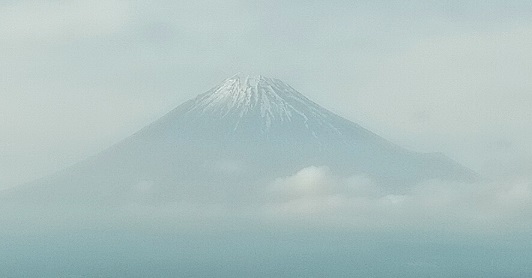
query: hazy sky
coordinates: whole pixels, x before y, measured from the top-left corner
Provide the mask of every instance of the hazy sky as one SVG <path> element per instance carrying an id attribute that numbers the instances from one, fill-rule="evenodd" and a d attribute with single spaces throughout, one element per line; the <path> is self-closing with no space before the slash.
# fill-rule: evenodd
<path id="1" fill-rule="evenodd" d="M 133 1 L 105 0 L 72 1 L 0 1 L 0 188 L 37 178 L 72 164 L 109 146 L 156 119 L 182 102 L 208 89 L 237 72 L 260 74 L 281 79 L 323 106 L 403 146 L 420 151 L 440 151 L 477 171 L 494 175 L 516 175 L 532 173 L 532 1 L 339 1 Z"/>

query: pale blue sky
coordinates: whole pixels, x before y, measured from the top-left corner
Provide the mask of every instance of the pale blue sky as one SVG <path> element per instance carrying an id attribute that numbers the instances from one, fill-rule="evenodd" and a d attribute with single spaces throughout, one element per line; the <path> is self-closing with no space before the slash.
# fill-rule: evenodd
<path id="1" fill-rule="evenodd" d="M 250 72 L 280 78 L 323 106 L 376 132 L 386 138 L 414 150 L 443 152 L 479 172 L 515 175 L 532 172 L 532 111 L 532 1 L 200 1 L 127 1 L 111 0 L 75 1 L 0 1 L 0 188 L 37 178 L 74 163 L 111 145 L 152 121 L 182 102 L 206 90 L 236 72 Z"/>

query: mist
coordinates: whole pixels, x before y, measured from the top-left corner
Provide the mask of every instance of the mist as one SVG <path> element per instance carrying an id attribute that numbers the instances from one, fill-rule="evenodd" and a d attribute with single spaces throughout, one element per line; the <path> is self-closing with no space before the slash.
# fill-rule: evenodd
<path id="1" fill-rule="evenodd" d="M 254 202 L 212 199 L 200 201 L 186 198 L 165 202 L 148 202 L 143 198 L 130 199 L 117 205 L 78 205 L 67 202 L 42 205 L 16 203 L 2 204 L 2 249 L 2 276 L 37 276 L 41 277 L 94 275 L 130 277 L 161 276 L 225 277 L 244 276 L 272 277 L 318 276 L 429 277 L 466 276 L 473 277 L 528 276 L 530 269 L 530 239 L 532 184 L 529 177 L 507 181 L 480 181 L 473 183 L 451 183 L 435 180 L 392 191 L 393 185 L 379 185 L 369 178 L 361 176 L 343 177 L 335 174 L 326 166 L 312 166 L 285 177 L 279 177 L 257 190 Z M 225 185 L 224 189 L 238 195 L 238 188 Z M 143 195 L 149 195 L 149 186 L 142 184 Z"/>
<path id="2" fill-rule="evenodd" d="M 0 224 L 0 277 L 361 277 L 528 277 L 532 275 L 532 123 L 532 66 L 532 4 L 528 1 L 385 1 L 197 1 L 61 1 L 0 1 Z M 263 133 L 251 134 L 249 142 L 176 141 L 183 133 L 171 120 L 175 108 L 239 72 L 279 78 L 323 107 L 392 143 L 388 145 L 358 143 L 362 150 L 354 155 L 340 148 L 317 160 L 313 143 L 297 149 L 306 129 L 286 128 L 292 141 L 262 149 Z M 205 130 L 224 131 L 215 113 Z M 204 125 L 203 118 L 178 127 L 192 127 Z M 348 168 L 355 159 L 362 161 L 354 172 Z M 458 172 L 475 177 L 462 180 Z M 395 146 L 405 150 L 390 155 Z M 247 122 L 252 128 L 263 123 Z M 450 174 L 438 176 L 438 169 Z M 425 166 L 433 169 L 415 172 Z"/>
<path id="3" fill-rule="evenodd" d="M 272 1 L 247 2 L 243 1 L 203 1 L 191 3 L 161 1 L 151 4 L 123 1 L 93 1 L 89 4 L 82 1 L 45 1 L 38 4 L 28 1 L 5 1 L 1 4 L 0 39 L 2 71 L 1 91 L 0 150 L 0 188 L 9 187 L 43 177 L 89 157 L 139 130 L 183 102 L 237 72 L 265 75 L 282 79 L 325 107 L 409 149 L 428 152 L 442 152 L 479 173 L 492 174 L 494 161 L 506 160 L 512 164 L 527 165 L 524 170 L 531 171 L 532 129 L 528 120 L 531 116 L 530 52 L 528 48 L 532 26 L 529 1 L 448 1 L 436 3 L 390 1 L 385 3 L 333 1 L 312 3 Z"/>

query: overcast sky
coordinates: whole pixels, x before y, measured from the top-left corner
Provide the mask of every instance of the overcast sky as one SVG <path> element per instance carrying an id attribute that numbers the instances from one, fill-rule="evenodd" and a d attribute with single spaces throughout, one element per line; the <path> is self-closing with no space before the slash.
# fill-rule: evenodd
<path id="1" fill-rule="evenodd" d="M 393 1 L 237 1 L 121 1 L 117 0 L 67 1 L 0 1 L 0 189 L 49 174 L 94 154 L 126 137 L 183 102 L 209 89 L 236 72 L 260 74 L 281 79 L 323 106 L 405 147 L 419 151 L 440 152 L 481 173 L 495 175 L 516 175 L 532 173 L 532 4 L 529 0 L 517 1 Z"/>

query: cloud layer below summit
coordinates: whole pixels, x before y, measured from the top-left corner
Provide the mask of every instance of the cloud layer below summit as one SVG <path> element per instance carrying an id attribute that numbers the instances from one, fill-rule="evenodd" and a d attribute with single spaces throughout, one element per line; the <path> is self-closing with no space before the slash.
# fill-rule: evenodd
<path id="1" fill-rule="evenodd" d="M 421 1 L 285 1 L 201 0 L 195 1 L 55 0 L 31 1 L 0 0 L 0 190 L 53 173 L 109 147 L 236 72 L 264 75 L 282 79 L 315 102 L 400 145 L 418 151 L 441 152 L 482 174 L 485 179 L 472 183 L 453 183 L 434 180 L 393 191 L 393 185 L 379 184 L 365 176 L 340 177 L 324 165 L 315 165 L 283 177 L 273 177 L 256 202 L 243 204 L 187 201 L 159 204 L 131 202 L 113 209 L 80 207 L 58 204 L 58 208 L 0 207 L 0 275 L 5 276 L 157 276 L 234 277 L 309 277 L 314 276 L 389 277 L 530 277 L 532 210 L 532 78 L 532 4 L 529 0 Z M 227 174 L 239 173 L 247 166 L 231 161 L 211 161 L 205 166 Z M 131 199 L 143 199 L 153 189 L 154 181 L 144 180 L 132 185 Z"/>
<path id="2" fill-rule="evenodd" d="M 532 178 L 525 176 L 511 180 L 478 181 L 473 183 L 454 182 L 431 180 L 411 186 L 398 188 L 392 184 L 378 183 L 365 176 L 339 176 L 325 166 L 312 166 L 301 170 L 291 176 L 279 177 L 271 181 L 269 185 L 255 192 L 257 198 L 252 202 L 234 200 L 230 201 L 199 201 L 185 200 L 167 203 L 149 203 L 133 201 L 122 208 L 127 218 L 144 219 L 146 225 L 151 225 L 151 219 L 164 219 L 164 223 L 173 223 L 177 229 L 185 228 L 189 225 L 204 225 L 211 228 L 244 225 L 245 229 L 263 225 L 268 228 L 283 227 L 288 230 L 339 230 L 374 233 L 412 233 L 431 234 L 447 238 L 457 235 L 487 238 L 527 237 L 528 229 L 532 223 Z M 149 193 L 150 187 L 144 187 L 144 194 Z M 225 191 L 231 191 L 231 185 L 226 185 Z"/>

